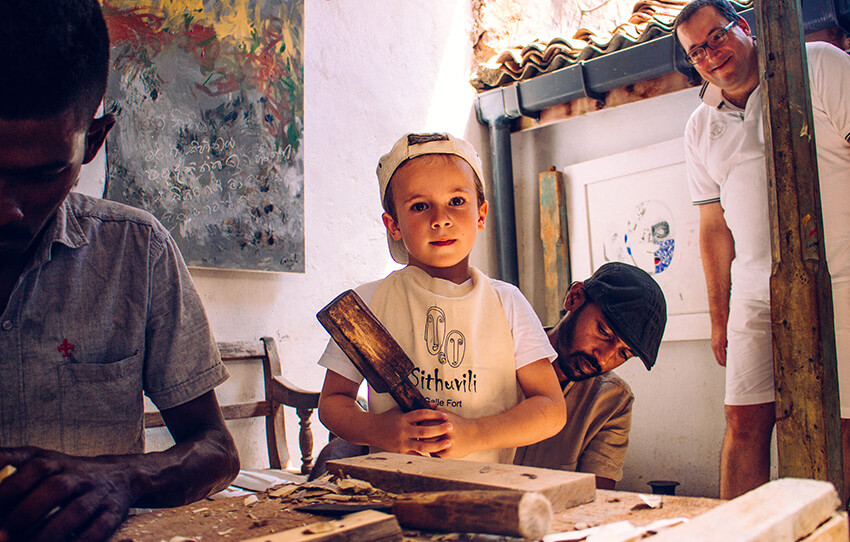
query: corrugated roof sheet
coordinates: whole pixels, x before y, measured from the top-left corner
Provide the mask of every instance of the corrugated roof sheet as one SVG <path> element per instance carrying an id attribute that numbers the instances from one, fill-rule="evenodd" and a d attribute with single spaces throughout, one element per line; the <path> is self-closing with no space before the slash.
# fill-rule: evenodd
<path id="1" fill-rule="evenodd" d="M 628 22 L 619 25 L 611 35 L 598 35 L 585 28 L 580 29 L 570 38 L 556 37 L 547 43 L 537 40 L 525 46 L 504 50 L 479 67 L 471 82 L 476 89 L 483 91 L 524 80 L 606 54 L 669 34 L 676 16 L 690 0 L 640 0 L 635 5 Z M 739 11 L 751 7 L 754 0 L 730 0 Z"/>

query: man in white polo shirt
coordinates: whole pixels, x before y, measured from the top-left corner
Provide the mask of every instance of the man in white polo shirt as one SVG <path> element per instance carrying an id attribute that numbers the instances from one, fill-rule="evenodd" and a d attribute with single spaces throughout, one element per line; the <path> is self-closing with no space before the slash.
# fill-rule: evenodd
<path id="1" fill-rule="evenodd" d="M 701 94 L 702 103 L 691 116 L 686 129 L 686 161 L 692 200 L 700 208 L 700 245 L 708 289 L 712 328 L 711 348 L 718 363 L 726 368 L 726 429 L 721 455 L 721 498 L 731 499 L 769 480 L 769 447 L 775 416 L 769 285 L 771 263 L 766 168 L 757 51 L 749 25 L 726 0 L 694 0 L 679 13 L 673 30 L 688 59 L 705 81 Z M 850 206 L 846 205 L 850 184 L 850 56 L 827 43 L 808 43 L 807 54 L 828 265 L 832 280 L 842 404 L 841 419 L 846 470 L 850 465 L 847 446 L 850 439 Z"/>

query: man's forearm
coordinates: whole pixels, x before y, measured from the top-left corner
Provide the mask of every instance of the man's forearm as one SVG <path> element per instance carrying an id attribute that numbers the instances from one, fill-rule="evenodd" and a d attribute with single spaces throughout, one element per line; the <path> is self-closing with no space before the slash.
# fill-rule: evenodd
<path id="1" fill-rule="evenodd" d="M 705 211 L 701 208 L 700 248 L 707 288 L 709 306 L 712 324 L 725 326 L 728 319 L 731 284 L 731 264 L 735 255 L 734 241 L 731 233 L 722 217 L 722 208 L 719 212 L 721 216 L 717 216 L 719 203 L 716 209 Z"/>
<path id="2" fill-rule="evenodd" d="M 134 506 L 155 508 L 179 506 L 201 499 L 228 486 L 239 472 L 239 460 L 233 441 L 229 434 L 215 429 L 205 429 L 194 438 L 179 443 L 167 450 L 134 456 L 129 467 L 132 473 L 132 489 L 139 498 Z"/>

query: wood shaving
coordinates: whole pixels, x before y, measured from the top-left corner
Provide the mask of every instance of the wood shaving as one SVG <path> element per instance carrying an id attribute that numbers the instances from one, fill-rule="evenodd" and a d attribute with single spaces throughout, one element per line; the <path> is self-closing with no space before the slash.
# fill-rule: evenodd
<path id="1" fill-rule="evenodd" d="M 198 513 L 209 510 L 209 508 L 207 507 L 203 507 L 199 508 L 192 510 L 192 513 Z"/>
<path id="2" fill-rule="evenodd" d="M 325 522 L 320 522 L 314 523 L 306 527 L 303 532 L 306 534 L 315 534 L 331 532 L 337 529 L 338 525 L 337 521 L 327 521 Z"/>
<path id="3" fill-rule="evenodd" d="M 337 485 L 342 490 L 350 490 L 356 493 L 372 493 L 376 491 L 374 487 L 370 483 L 360 480 L 349 478 L 338 480 Z"/>
<path id="4" fill-rule="evenodd" d="M 250 506 L 258 502 L 260 498 L 256 497 L 258 496 L 253 494 L 248 496 L 244 499 L 244 505 L 246 506 Z"/>
<path id="5" fill-rule="evenodd" d="M 231 528 L 223 531 L 219 531 L 216 533 L 220 536 L 224 536 L 234 531 L 235 529 L 236 528 Z"/>
<path id="6" fill-rule="evenodd" d="M 300 489 L 297 485 L 286 485 L 273 490 L 269 492 L 269 497 L 279 498 L 283 498 L 287 497 L 292 494 L 296 491 Z"/>
<path id="7" fill-rule="evenodd" d="M 661 496 L 657 495 L 653 495 L 639 494 L 638 497 L 643 501 L 635 505 L 631 509 L 633 510 L 649 508 L 652 509 L 661 508 L 663 505 L 663 501 Z"/>
<path id="8" fill-rule="evenodd" d="M 199 542 L 198 539 L 194 538 L 189 538 L 181 536 L 174 536 L 167 541 L 170 542 Z"/>

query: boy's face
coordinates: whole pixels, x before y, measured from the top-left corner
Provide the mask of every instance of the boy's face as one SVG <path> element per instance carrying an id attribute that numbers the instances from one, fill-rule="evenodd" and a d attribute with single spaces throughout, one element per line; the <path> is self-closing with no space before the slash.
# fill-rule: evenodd
<path id="1" fill-rule="evenodd" d="M 470 166 L 461 158 L 453 155 L 425 155 L 410 160 L 397 170 L 391 180 L 396 219 L 384 212 L 383 221 L 393 239 L 403 241 L 408 252 L 410 264 L 425 270 L 432 276 L 460 283 L 469 278 L 468 257 L 473 247 L 478 231 L 483 230 L 487 211 L 487 203 L 483 202 L 479 207 L 475 182 L 475 174 Z"/>
<path id="2" fill-rule="evenodd" d="M 7 258 L 6 262 L 12 262 L 24 256 L 76 182 L 81 165 L 93 159 L 114 121 L 110 115 L 96 119 L 88 126 L 80 126 L 72 110 L 46 119 L 0 120 L 0 259 Z"/>

